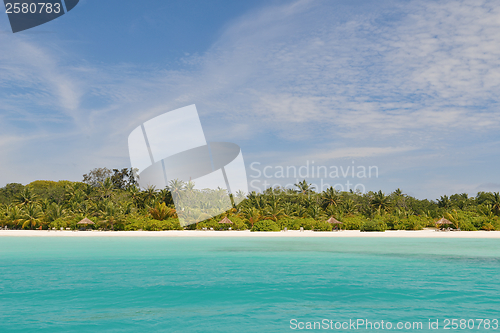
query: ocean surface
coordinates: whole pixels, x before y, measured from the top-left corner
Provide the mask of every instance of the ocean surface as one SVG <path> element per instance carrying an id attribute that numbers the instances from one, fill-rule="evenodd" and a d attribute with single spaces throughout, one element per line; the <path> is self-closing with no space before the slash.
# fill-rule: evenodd
<path id="1" fill-rule="evenodd" d="M 361 332 L 395 331 L 399 322 L 402 331 L 409 332 L 465 331 L 469 332 L 500 331 L 500 241 L 487 239 L 294 238 L 28 238 L 0 237 L 0 332 L 281 332 L 306 331 L 316 323 L 316 331 Z M 359 320 L 372 323 L 355 327 L 352 323 Z M 433 325 L 438 329 L 429 329 L 429 319 Z"/>

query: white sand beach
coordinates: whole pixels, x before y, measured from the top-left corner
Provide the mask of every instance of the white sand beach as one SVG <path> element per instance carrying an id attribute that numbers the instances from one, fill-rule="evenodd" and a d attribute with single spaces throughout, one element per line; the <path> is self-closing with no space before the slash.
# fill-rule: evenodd
<path id="1" fill-rule="evenodd" d="M 194 230 L 172 231 L 92 231 L 28 230 L 0 230 L 0 237 L 283 237 L 287 238 L 304 237 L 341 237 L 339 238 L 348 237 L 389 238 L 496 238 L 500 239 L 500 231 L 443 231 L 431 230 L 409 231 L 400 230 L 396 231 L 374 232 L 361 232 L 357 230 L 349 230 L 334 232 L 315 232 L 306 230 L 302 232 L 293 230 L 277 232 L 250 232 L 249 230 L 241 231 L 210 231 Z"/>

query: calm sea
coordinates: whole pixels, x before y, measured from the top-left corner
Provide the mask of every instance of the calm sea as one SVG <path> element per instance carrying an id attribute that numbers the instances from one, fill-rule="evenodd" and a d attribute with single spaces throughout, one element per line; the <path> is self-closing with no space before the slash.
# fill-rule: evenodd
<path id="1" fill-rule="evenodd" d="M 446 332 L 445 319 L 455 320 L 459 332 L 500 331 L 494 320 L 500 318 L 500 241 L 480 239 L 351 239 L 211 238 L 9 238 L 0 238 L 0 332 L 292 332 L 316 323 L 316 331 L 328 331 L 348 332 L 352 331 L 371 332 L 386 330 L 389 322 L 395 331 L 399 322 L 405 332 Z M 351 325 L 356 320 L 368 321 L 379 328 Z M 438 329 L 429 329 L 429 319 L 435 325 L 437 319 Z"/>

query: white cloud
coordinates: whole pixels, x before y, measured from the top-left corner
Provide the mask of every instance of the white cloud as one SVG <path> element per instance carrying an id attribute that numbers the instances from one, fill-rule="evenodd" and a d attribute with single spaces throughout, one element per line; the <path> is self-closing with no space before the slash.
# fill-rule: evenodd
<path id="1" fill-rule="evenodd" d="M 417 150 L 428 157 L 446 147 L 448 154 L 459 151 L 470 139 L 496 133 L 500 126 L 497 97 L 500 83 L 500 7 L 492 1 L 418 1 L 381 5 L 375 2 L 366 10 L 361 7 L 347 8 L 328 1 L 298 1 L 290 4 L 267 7 L 242 17 L 229 24 L 216 43 L 204 54 L 182 59 L 187 69 L 173 71 L 134 65 L 105 66 L 64 60 L 71 51 L 44 46 L 29 38 L 15 40 L 0 34 L 0 41 L 12 46 L 0 55 L 0 86 L 5 90 L 0 96 L 4 122 L 0 127 L 8 136 L 19 136 L 26 130 L 20 122 L 42 121 L 45 125 L 29 125 L 29 131 L 41 135 L 56 131 L 60 138 L 59 155 L 50 157 L 61 163 L 66 159 L 79 166 L 78 175 L 94 166 L 127 164 L 126 138 L 131 130 L 144 121 L 169 110 L 195 103 L 205 124 L 208 138 L 212 140 L 240 142 L 256 158 L 277 150 L 284 151 L 278 158 L 290 161 L 295 156 L 329 159 L 349 157 L 376 158 L 388 155 L 408 154 Z M 78 146 L 75 150 L 68 146 L 69 142 Z"/>

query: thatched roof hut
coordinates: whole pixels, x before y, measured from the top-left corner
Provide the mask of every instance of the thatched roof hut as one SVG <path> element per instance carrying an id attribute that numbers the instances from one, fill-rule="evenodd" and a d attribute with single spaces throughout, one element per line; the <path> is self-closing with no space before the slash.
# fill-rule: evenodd
<path id="1" fill-rule="evenodd" d="M 439 225 L 446 224 L 453 224 L 452 222 L 443 217 L 444 218 L 442 218 L 435 223 L 437 224 L 441 224 Z"/>
<path id="2" fill-rule="evenodd" d="M 344 223 L 337 220 L 336 220 L 333 216 L 329 218 L 326 222 L 332 224 L 342 224 Z"/>
<path id="3" fill-rule="evenodd" d="M 76 224 L 82 225 L 86 225 L 90 224 L 94 225 L 95 223 L 89 219 L 87 218 L 82 219 L 80 222 L 79 222 Z"/>
<path id="4" fill-rule="evenodd" d="M 217 223 L 221 224 L 233 224 L 233 222 L 226 217 L 225 217 L 219 222 Z"/>

